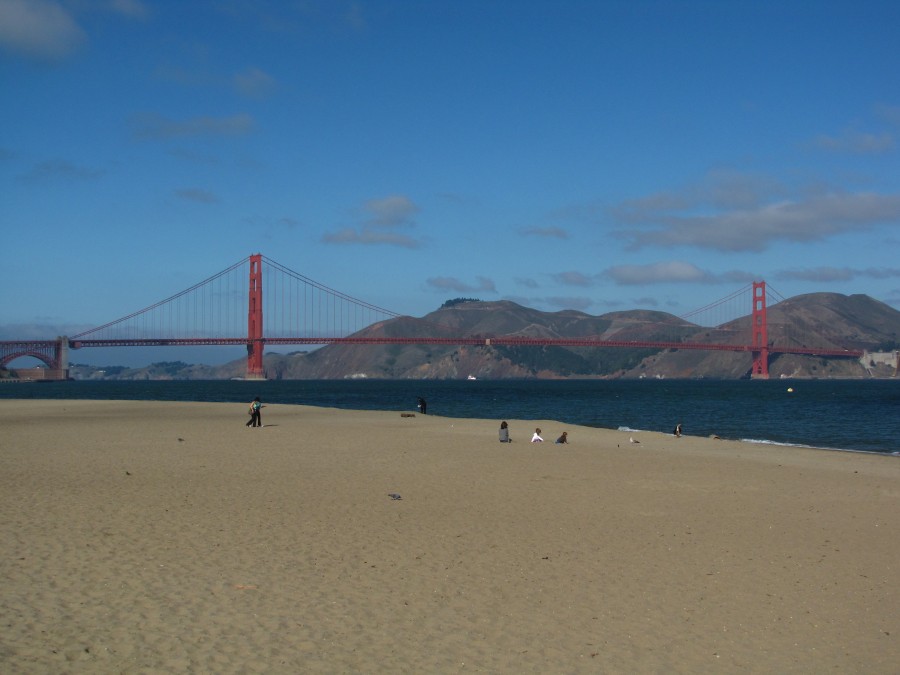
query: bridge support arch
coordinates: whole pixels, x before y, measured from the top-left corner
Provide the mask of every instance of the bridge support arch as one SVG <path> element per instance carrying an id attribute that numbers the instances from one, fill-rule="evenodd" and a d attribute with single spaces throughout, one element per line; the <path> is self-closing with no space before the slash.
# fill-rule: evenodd
<path id="1" fill-rule="evenodd" d="M 45 364 L 47 368 L 19 368 L 15 369 L 23 379 L 62 380 L 68 379 L 68 374 L 69 356 L 68 358 L 69 341 L 66 336 L 59 336 L 55 341 L 18 341 L 4 342 L 0 354 L 0 367 L 6 368 L 14 360 L 21 357 L 33 357 Z"/>
<path id="2" fill-rule="evenodd" d="M 753 297 L 751 339 L 752 362 L 751 377 L 759 379 L 768 379 L 768 358 L 769 354 L 767 332 L 766 287 L 765 281 L 753 282 Z"/>

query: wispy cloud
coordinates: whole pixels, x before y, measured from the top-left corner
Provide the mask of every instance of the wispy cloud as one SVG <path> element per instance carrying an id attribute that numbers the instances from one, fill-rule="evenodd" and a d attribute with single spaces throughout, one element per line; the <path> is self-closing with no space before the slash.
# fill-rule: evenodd
<path id="1" fill-rule="evenodd" d="M 596 281 L 596 277 L 592 275 L 586 275 L 580 272 L 574 271 L 566 271 L 552 275 L 553 280 L 560 284 L 572 286 L 587 287 L 594 285 Z"/>
<path id="2" fill-rule="evenodd" d="M 613 235 L 627 242 L 628 249 L 633 251 L 651 247 L 687 246 L 729 252 L 749 251 L 762 252 L 778 241 L 806 242 L 823 240 L 831 236 L 851 232 L 868 231 L 879 225 L 900 222 L 900 195 L 871 193 L 827 192 L 729 210 L 717 209 L 714 205 L 691 203 L 692 208 L 679 212 L 673 209 L 655 211 L 642 204 L 622 204 L 618 211 L 620 220 L 630 225 L 629 229 L 616 231 Z"/>
<path id="3" fill-rule="evenodd" d="M 60 61 L 74 53 L 87 42 L 87 35 L 63 5 L 52 0 L 0 0 L 0 47 L 10 52 L 36 61 L 51 62 Z"/>
<path id="4" fill-rule="evenodd" d="M 42 162 L 35 165 L 27 172 L 19 176 L 20 180 L 27 182 L 37 182 L 50 179 L 79 180 L 94 180 L 103 176 L 106 172 L 100 169 L 76 165 L 66 160 L 55 159 Z"/>
<path id="5" fill-rule="evenodd" d="M 874 134 L 850 130 L 836 136 L 820 135 L 813 142 L 814 146 L 820 149 L 832 152 L 859 154 L 879 154 L 893 150 L 895 146 L 895 139 L 892 133 L 885 132 Z"/>
<path id="6" fill-rule="evenodd" d="M 476 284 L 468 284 L 454 277 L 435 277 L 427 279 L 426 284 L 435 290 L 444 291 L 449 291 L 469 293 L 476 292 L 485 292 L 496 293 L 496 287 L 493 281 L 488 278 L 479 276 Z"/>
<path id="7" fill-rule="evenodd" d="M 408 197 L 400 195 L 392 195 L 384 198 L 368 200 L 363 207 L 370 223 L 374 225 L 387 227 L 408 226 L 414 224 L 414 216 L 419 212 L 419 208 Z"/>
<path id="8" fill-rule="evenodd" d="M 109 0 L 109 5 L 110 9 L 122 15 L 133 19 L 144 20 L 148 18 L 150 13 L 146 4 L 138 0 Z"/>
<path id="9" fill-rule="evenodd" d="M 344 15 L 344 19 L 347 25 L 356 31 L 361 31 L 365 29 L 367 25 L 362 6 L 359 2 L 351 2 Z"/>
<path id="10" fill-rule="evenodd" d="M 900 106 L 894 105 L 878 105 L 875 111 L 878 117 L 892 125 L 900 127 Z"/>
<path id="11" fill-rule="evenodd" d="M 207 165 L 219 165 L 221 161 L 219 157 L 206 153 L 196 151 L 192 149 L 180 147 L 182 148 L 172 148 L 168 150 L 168 154 L 177 159 L 192 163 Z"/>
<path id="12" fill-rule="evenodd" d="M 181 189 L 177 189 L 175 192 L 178 197 L 185 200 L 194 202 L 211 204 L 219 202 L 219 198 L 213 193 L 207 190 L 196 188 L 185 188 Z"/>
<path id="13" fill-rule="evenodd" d="M 381 230 L 365 226 L 359 229 L 351 228 L 344 228 L 335 232 L 323 234 L 322 241 L 326 243 L 339 244 L 388 245 L 412 249 L 416 249 L 421 246 L 420 242 L 412 237 L 392 231 Z"/>
<path id="14" fill-rule="evenodd" d="M 711 273 L 696 266 L 691 263 L 680 261 L 668 261 L 642 265 L 621 265 L 608 268 L 602 272 L 601 276 L 608 278 L 620 285 L 640 285 L 678 283 L 712 284 L 727 283 L 748 283 L 754 280 L 755 276 L 747 272 L 739 271 L 732 271 L 716 274 Z"/>
<path id="15" fill-rule="evenodd" d="M 643 265 L 621 265 L 608 268 L 603 274 L 620 285 L 637 285 L 678 282 L 699 283 L 707 283 L 712 275 L 690 263 L 675 261 Z"/>
<path id="16" fill-rule="evenodd" d="M 879 279 L 900 278 L 900 268 L 874 268 L 858 269 L 846 267 L 835 267 L 824 266 L 820 267 L 777 271 L 775 277 L 780 280 L 826 282 L 844 282 L 859 278 Z"/>
<path id="17" fill-rule="evenodd" d="M 569 235 L 565 229 L 555 226 L 551 226 L 549 227 L 531 227 L 522 229 L 521 234 L 525 236 L 529 236 L 564 239 L 568 239 Z"/>
<path id="18" fill-rule="evenodd" d="M 89 36 L 76 19 L 76 11 L 89 11 L 106 12 L 132 19 L 144 20 L 149 17 L 147 5 L 140 0 L 96 0 L 92 2 L 60 2 L 56 0 L 0 0 L 0 48 L 30 60 L 46 63 L 60 62 L 76 53 L 89 42 Z"/>
<path id="19" fill-rule="evenodd" d="M 235 74 L 233 78 L 234 89 L 240 94 L 246 97 L 259 99 L 267 97 L 275 90 L 276 84 L 275 78 L 258 68 L 252 67 L 243 70 Z"/>
<path id="20" fill-rule="evenodd" d="M 158 114 L 151 113 L 136 116 L 132 121 L 132 131 L 136 138 L 147 140 L 164 140 L 176 138 L 204 136 L 236 136 L 248 134 L 254 130 L 255 123 L 251 115 L 244 113 L 222 117 L 203 116 L 182 120 L 173 120 Z"/>
<path id="21" fill-rule="evenodd" d="M 415 215 L 421 210 L 411 199 L 402 195 L 392 195 L 384 198 L 372 199 L 363 204 L 361 216 L 364 222 L 355 227 L 346 227 L 334 232 L 325 233 L 322 238 L 322 242 L 337 244 L 388 245 L 414 249 L 421 247 L 421 241 L 412 236 L 396 231 L 402 228 L 409 229 L 415 227 Z"/>
<path id="22" fill-rule="evenodd" d="M 593 305 L 594 301 L 588 298 L 582 297 L 568 296 L 564 297 L 560 296 L 552 296 L 542 299 L 547 306 L 563 309 L 573 309 L 581 311 L 585 311 Z"/>

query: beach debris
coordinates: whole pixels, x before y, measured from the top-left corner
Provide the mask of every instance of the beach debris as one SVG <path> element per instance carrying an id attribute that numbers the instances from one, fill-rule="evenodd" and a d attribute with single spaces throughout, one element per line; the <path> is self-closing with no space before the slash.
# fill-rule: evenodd
<path id="1" fill-rule="evenodd" d="M 176 439 L 180 442 L 183 442 L 184 440 L 183 438 L 179 437 Z"/>
<path id="2" fill-rule="evenodd" d="M 399 494 L 395 493 L 389 493 L 388 496 L 393 500 L 401 500 L 402 498 L 403 497 Z"/>
<path id="3" fill-rule="evenodd" d="M 630 437 L 629 440 L 630 443 L 635 444 L 640 444 L 640 441 L 637 440 L 632 437 Z"/>
<path id="4" fill-rule="evenodd" d="M 400 416 L 405 418 L 408 417 L 415 417 L 415 414 L 413 413 L 401 413 Z"/>

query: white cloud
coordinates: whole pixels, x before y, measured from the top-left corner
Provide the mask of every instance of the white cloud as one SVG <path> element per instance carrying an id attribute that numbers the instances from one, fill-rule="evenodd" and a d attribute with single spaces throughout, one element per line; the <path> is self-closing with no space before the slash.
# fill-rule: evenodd
<path id="1" fill-rule="evenodd" d="M 322 237 L 322 242 L 338 244 L 390 245 L 413 249 L 421 247 L 421 241 L 413 237 L 394 231 L 399 227 L 415 228 L 414 216 L 420 210 L 410 198 L 400 195 L 392 195 L 384 198 L 368 200 L 362 207 L 363 216 L 367 221 L 356 227 L 347 227 L 335 232 L 327 233 Z"/>
<path id="2" fill-rule="evenodd" d="M 618 237 L 626 241 L 630 250 L 652 247 L 688 246 L 728 252 L 743 251 L 761 252 L 777 241 L 807 242 L 823 240 L 832 235 L 870 230 L 878 225 L 900 222 L 900 195 L 885 195 L 874 193 L 854 193 L 832 192 L 741 209 L 704 215 L 670 213 L 654 214 L 643 214 L 640 226 L 614 233 Z"/>
<path id="3" fill-rule="evenodd" d="M 87 41 L 87 36 L 71 15 L 60 3 L 49 0 L 0 0 L 0 47 L 27 58 L 50 62 L 61 60 L 78 50 Z"/>
<path id="4" fill-rule="evenodd" d="M 381 199 L 373 199 L 366 202 L 363 207 L 369 218 L 369 222 L 373 225 L 390 227 L 413 224 L 413 218 L 420 209 L 408 197 L 400 195 L 392 195 Z"/>
<path id="5" fill-rule="evenodd" d="M 638 285 L 675 282 L 684 283 L 703 283 L 708 282 L 713 278 L 709 273 L 689 263 L 677 261 L 672 261 L 643 265 L 623 265 L 611 267 L 604 271 L 604 275 L 621 285 Z"/>

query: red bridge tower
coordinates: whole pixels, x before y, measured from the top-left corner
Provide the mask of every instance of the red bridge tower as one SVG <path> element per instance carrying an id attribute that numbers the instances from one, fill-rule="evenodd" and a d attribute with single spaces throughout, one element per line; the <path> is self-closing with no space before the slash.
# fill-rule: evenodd
<path id="1" fill-rule="evenodd" d="M 766 302 L 766 283 L 762 282 L 753 282 L 753 294 L 751 347 L 753 359 L 751 373 L 751 378 L 768 379 L 768 348 Z"/>
<path id="2" fill-rule="evenodd" d="M 250 255 L 249 291 L 248 306 L 248 338 L 247 345 L 248 357 L 246 379 L 266 379 L 263 364 L 263 354 L 264 348 L 263 331 L 262 289 L 261 254 Z"/>

